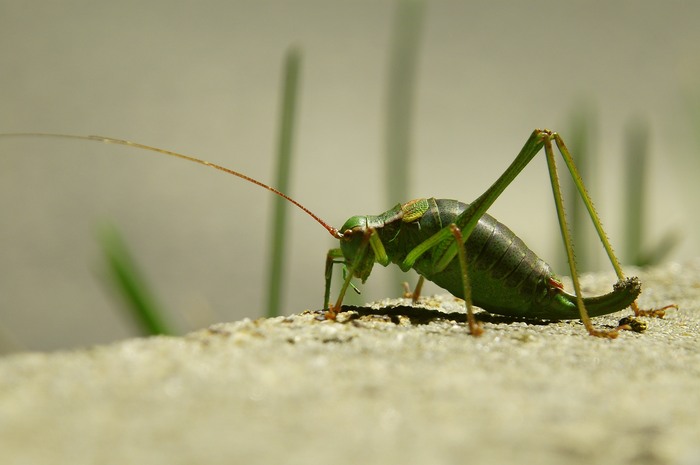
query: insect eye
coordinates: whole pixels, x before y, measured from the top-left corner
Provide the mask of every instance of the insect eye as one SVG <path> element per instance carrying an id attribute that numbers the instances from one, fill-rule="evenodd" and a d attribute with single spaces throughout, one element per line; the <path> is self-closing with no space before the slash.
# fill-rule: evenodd
<path id="1" fill-rule="evenodd" d="M 359 227 L 354 227 L 350 229 L 346 229 L 343 233 L 343 235 L 342 239 L 349 242 L 361 237 L 365 234 L 363 228 L 358 226 Z"/>

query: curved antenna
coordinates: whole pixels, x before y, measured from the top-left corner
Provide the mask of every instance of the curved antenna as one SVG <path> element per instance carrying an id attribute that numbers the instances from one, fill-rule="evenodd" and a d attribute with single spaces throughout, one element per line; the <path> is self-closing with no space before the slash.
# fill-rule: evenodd
<path id="1" fill-rule="evenodd" d="M 0 137 L 43 137 L 73 139 L 82 140 L 95 141 L 110 144 L 122 145 L 164 154 L 182 159 L 216 169 L 235 176 L 257 185 L 287 200 L 306 213 L 320 224 L 334 237 L 338 239 L 343 237 L 342 233 L 328 224 L 307 208 L 297 201 L 278 190 L 264 183 L 244 174 L 217 164 L 206 161 L 192 156 L 131 141 L 109 137 L 93 135 L 85 136 L 65 134 L 47 133 L 0 133 Z"/>

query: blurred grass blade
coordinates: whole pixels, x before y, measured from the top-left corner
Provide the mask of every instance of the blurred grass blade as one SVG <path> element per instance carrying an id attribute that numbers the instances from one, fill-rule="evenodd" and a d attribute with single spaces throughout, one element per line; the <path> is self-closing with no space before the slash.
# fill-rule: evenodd
<path id="1" fill-rule="evenodd" d="M 667 232 L 658 243 L 648 250 L 644 245 L 644 234 L 646 223 L 647 197 L 649 186 L 648 178 L 649 146 L 649 127 L 646 121 L 638 119 L 628 124 L 626 132 L 626 202 L 624 208 L 626 215 L 625 225 L 626 229 L 625 238 L 627 262 L 639 266 L 649 266 L 658 264 L 680 243 L 681 237 L 678 232 Z"/>
<path id="2" fill-rule="evenodd" d="M 418 48 L 423 18 L 424 5 L 422 0 L 397 0 L 389 63 L 389 69 L 387 93 L 386 126 L 385 132 L 386 156 L 385 168 L 387 204 L 391 205 L 407 201 L 409 196 L 408 185 L 410 174 L 410 146 L 413 115 Z"/>
<path id="3" fill-rule="evenodd" d="M 99 239 L 102 249 L 108 264 L 109 274 L 112 282 L 123 298 L 125 303 L 125 308 L 145 335 L 171 335 L 175 334 L 165 321 L 164 314 L 161 309 L 157 306 L 128 249 L 125 242 L 116 228 L 111 225 L 106 225 L 100 229 Z"/>
<path id="4" fill-rule="evenodd" d="M 289 180 L 291 176 L 291 161 L 294 127 L 299 85 L 299 74 L 301 55 L 299 49 L 293 48 L 286 53 L 282 80 L 283 84 L 282 100 L 279 126 L 276 181 L 273 186 L 282 192 L 289 194 Z M 273 217 L 270 227 L 272 233 L 268 269 L 268 283 L 266 291 L 267 299 L 267 317 L 273 317 L 280 314 L 280 301 L 284 283 L 284 267 L 286 256 L 286 238 L 289 233 L 287 226 L 288 201 L 275 195 Z"/>
<path id="5" fill-rule="evenodd" d="M 409 189 L 411 161 L 411 139 L 414 108 L 416 73 L 419 47 L 425 7 L 423 0 L 397 0 L 390 48 L 387 90 L 385 132 L 385 185 L 386 205 L 409 201 Z M 395 282 L 406 280 L 406 274 L 397 269 L 392 272 Z"/>
<path id="6" fill-rule="evenodd" d="M 642 253 L 642 249 L 645 220 L 645 213 L 647 182 L 647 169 L 649 150 L 649 132 L 648 125 L 638 118 L 627 125 L 626 132 L 625 201 L 624 211 L 626 212 L 625 229 L 625 255 L 629 263 L 640 264 Z"/>
<path id="7" fill-rule="evenodd" d="M 659 264 L 679 245 L 682 239 L 682 234 L 678 231 L 667 231 L 653 248 L 647 250 L 640 254 L 639 261 L 634 265 L 641 266 L 650 266 Z"/>

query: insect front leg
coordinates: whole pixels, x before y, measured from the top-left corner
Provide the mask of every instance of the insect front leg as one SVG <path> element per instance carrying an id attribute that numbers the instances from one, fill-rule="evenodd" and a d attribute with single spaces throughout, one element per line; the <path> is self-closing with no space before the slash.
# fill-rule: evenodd
<path id="1" fill-rule="evenodd" d="M 326 284 L 324 300 L 325 318 L 335 320 L 337 315 L 341 309 L 343 299 L 348 287 L 351 286 L 359 293 L 359 291 L 352 285 L 351 281 L 354 276 L 353 272 L 357 267 L 357 262 L 362 258 L 358 256 L 349 269 L 347 268 L 345 260 L 336 260 L 336 258 L 344 257 L 341 249 L 330 249 L 327 255 L 326 266 Z M 332 269 L 334 264 L 343 264 L 343 269 L 344 273 L 343 280 L 343 284 L 337 300 L 334 305 L 330 305 L 330 290 L 332 279 Z"/>
<path id="2" fill-rule="evenodd" d="M 353 277 L 358 277 L 364 282 L 370 274 L 375 261 L 385 266 L 390 262 L 382 243 L 374 228 L 370 227 L 358 227 L 358 228 L 345 231 L 341 237 L 341 249 L 332 249 L 328 252 L 326 262 L 326 285 L 324 303 L 327 319 L 335 319 L 341 308 L 342 302 Z M 344 281 L 335 305 L 331 306 L 329 304 L 332 267 L 336 263 L 344 263 L 346 267 L 349 262 L 351 267 L 345 269 Z M 335 260 L 341 257 L 345 260 Z"/>
<path id="3" fill-rule="evenodd" d="M 323 309 L 329 309 L 330 298 L 330 294 L 332 278 L 333 266 L 339 263 L 345 263 L 344 260 L 338 260 L 343 258 L 342 250 L 339 248 L 334 249 L 330 249 L 327 254 L 325 268 L 325 289 L 324 296 Z"/>

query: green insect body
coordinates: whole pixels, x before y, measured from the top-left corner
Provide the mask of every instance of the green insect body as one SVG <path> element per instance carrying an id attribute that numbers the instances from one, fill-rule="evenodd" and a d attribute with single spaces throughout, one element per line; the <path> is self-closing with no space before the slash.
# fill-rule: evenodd
<path id="1" fill-rule="evenodd" d="M 491 313 L 521 318 L 558 319 L 580 319 L 575 296 L 564 291 L 563 286 L 550 267 L 533 252 L 507 227 L 488 214 L 483 214 L 465 244 L 468 261 L 468 272 L 472 288 L 472 303 Z M 367 279 L 375 262 L 385 265 L 391 263 L 401 266 L 410 251 L 457 219 L 470 206 L 452 199 L 420 199 L 403 204 L 377 216 L 351 217 L 340 231 L 374 229 L 390 262 L 379 260 L 371 247 L 364 249 L 366 257 L 354 276 L 363 280 Z M 458 259 L 453 259 L 444 270 L 436 270 L 434 253 L 439 250 L 436 246 L 421 256 L 413 265 L 416 272 L 457 297 L 465 298 Z M 631 305 L 642 290 L 639 281 L 634 278 L 626 281 L 612 292 L 603 296 L 583 298 L 589 316 L 598 316 L 619 311 Z M 341 249 L 335 249 L 332 254 L 342 253 L 346 262 L 353 263 L 362 241 L 362 235 L 357 235 L 354 241 L 341 241 Z"/>
<path id="2" fill-rule="evenodd" d="M 631 305 L 635 315 L 663 316 L 665 310 L 640 310 L 635 301 L 642 289 L 638 279 L 625 277 L 566 145 L 556 132 L 535 129 L 511 164 L 489 189 L 470 204 L 449 200 L 421 199 L 402 204 L 378 216 L 351 217 L 334 236 L 340 240 L 340 248 L 329 251 L 326 262 L 326 288 L 324 302 L 328 318 L 334 318 L 353 277 L 366 281 L 375 262 L 385 266 L 395 262 L 403 271 L 415 269 L 421 276 L 417 289 L 421 287 L 424 277 L 465 300 L 470 333 L 478 336 L 482 331 L 473 314 L 472 302 L 493 313 L 526 318 L 563 319 L 580 318 L 590 335 L 615 338 L 618 330 L 595 330 L 589 317 L 612 313 Z M 552 273 L 550 268 L 531 251 L 509 229 L 485 213 L 492 204 L 533 158 L 544 149 L 559 223 L 575 291 L 573 295 L 564 292 L 562 284 Z M 584 298 L 578 278 L 572 243 L 565 214 L 553 148 L 553 143 L 557 147 L 568 169 L 618 277 L 612 292 L 603 296 Z M 345 279 L 335 305 L 331 306 L 329 301 L 333 264 L 345 264 Z M 626 330 L 632 325 L 619 325 Z"/>

